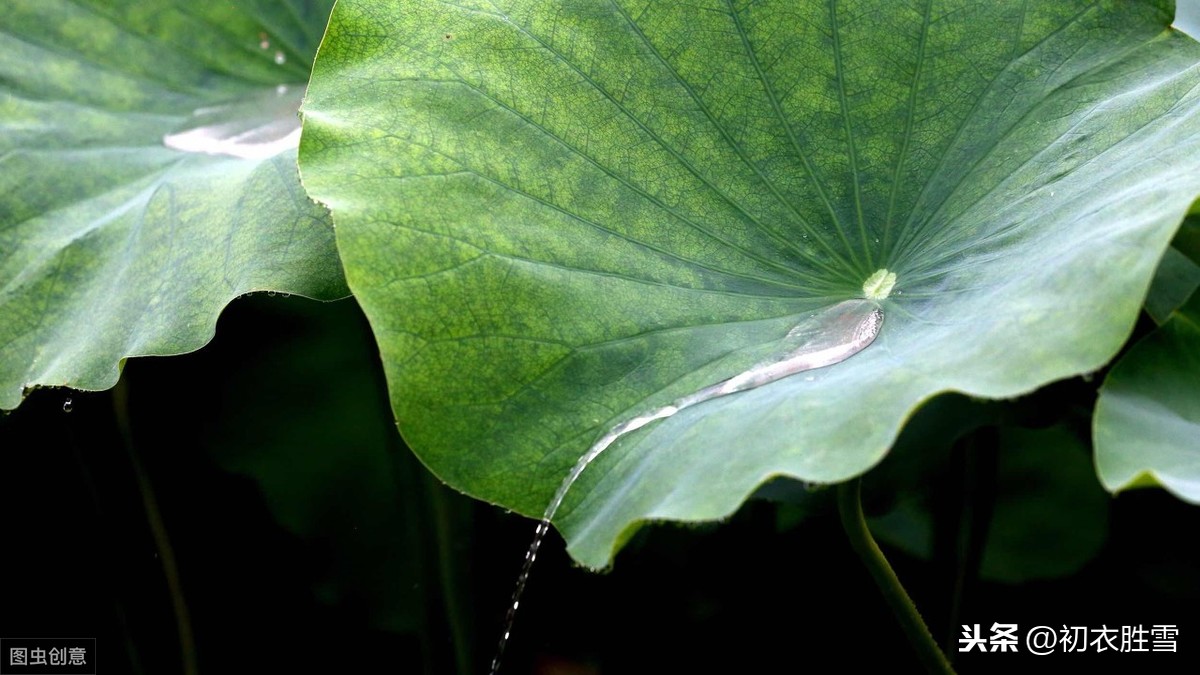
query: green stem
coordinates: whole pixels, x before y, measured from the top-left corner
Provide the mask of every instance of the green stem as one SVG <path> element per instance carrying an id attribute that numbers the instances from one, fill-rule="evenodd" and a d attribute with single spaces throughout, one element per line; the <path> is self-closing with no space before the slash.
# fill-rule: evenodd
<path id="1" fill-rule="evenodd" d="M 432 474 L 427 471 L 423 473 L 434 516 L 434 529 L 440 581 L 443 602 L 452 637 L 457 673 L 465 675 L 471 672 L 471 660 L 466 623 L 461 610 L 462 602 L 455 582 L 459 577 L 451 544 L 454 538 L 454 530 L 451 520 L 450 506 L 444 491 L 446 490 Z"/>
<path id="2" fill-rule="evenodd" d="M 838 505 L 843 525 L 853 549 L 866 566 L 893 612 L 926 670 L 933 674 L 953 675 L 954 671 L 945 656 L 941 651 L 917 609 L 870 533 L 861 506 L 861 479 L 856 479 L 838 485 Z"/>
<path id="3" fill-rule="evenodd" d="M 950 651 L 958 638 L 957 630 L 964 601 L 970 585 L 977 579 L 983 558 L 995 500 L 998 442 L 997 427 L 982 427 L 955 444 L 954 451 L 961 478 L 959 500 L 961 505 L 954 531 L 954 582 L 946 634 L 943 644 Z"/>
<path id="4" fill-rule="evenodd" d="M 121 378 L 113 390 L 113 406 L 117 424 L 124 442 L 135 476 L 152 535 L 164 573 L 175 616 L 181 654 L 183 675 L 198 675 L 199 669 L 189 611 L 183 594 L 182 585 L 175 558 L 149 477 L 134 449 L 129 413 L 127 378 Z"/>
<path id="5" fill-rule="evenodd" d="M 105 510 L 92 473 L 80 450 L 80 446 L 76 439 L 76 435 L 73 422 L 68 422 L 66 426 L 67 434 L 73 455 L 77 463 L 84 484 L 97 512 L 97 518 L 106 531 L 113 526 Z M 143 671 L 138 651 L 132 636 L 123 604 L 120 597 L 121 590 L 114 592 L 114 612 L 123 640 L 130 668 L 135 675 L 142 675 Z"/>

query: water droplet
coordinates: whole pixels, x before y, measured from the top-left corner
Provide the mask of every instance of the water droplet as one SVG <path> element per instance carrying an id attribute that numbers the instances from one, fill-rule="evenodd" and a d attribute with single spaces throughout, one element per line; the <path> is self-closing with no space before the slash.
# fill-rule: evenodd
<path id="1" fill-rule="evenodd" d="M 179 151 L 228 156 L 246 159 L 265 159 L 298 147 L 301 130 L 298 111 L 303 98 L 303 87 L 282 85 L 287 89 L 281 93 L 279 86 L 261 90 L 239 100 L 195 110 L 182 129 L 162 137 L 165 146 Z"/>
<path id="2" fill-rule="evenodd" d="M 283 84 L 277 86 L 275 91 L 277 96 L 281 96 L 285 95 L 288 91 L 287 85 L 281 85 Z"/>
<path id="3" fill-rule="evenodd" d="M 266 50 L 270 48 L 270 40 L 263 38 L 265 39 L 261 39 L 259 43 L 260 49 Z"/>
<path id="4" fill-rule="evenodd" d="M 282 65 L 286 63 L 286 55 L 281 51 L 277 50 L 274 55 L 274 62 L 278 65 Z"/>
<path id="5" fill-rule="evenodd" d="M 267 294 L 268 297 L 274 297 L 276 296 L 276 292 L 272 291 L 268 291 Z"/>
<path id="6" fill-rule="evenodd" d="M 74 407 L 72 398 L 68 397 L 63 401 L 62 409 L 64 413 L 70 413 L 73 411 Z"/>

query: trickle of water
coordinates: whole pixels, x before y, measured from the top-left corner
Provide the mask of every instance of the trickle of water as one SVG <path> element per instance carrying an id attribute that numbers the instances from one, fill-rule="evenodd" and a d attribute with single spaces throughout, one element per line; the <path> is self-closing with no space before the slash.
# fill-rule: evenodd
<path id="1" fill-rule="evenodd" d="M 744 372 L 680 398 L 672 403 L 616 425 L 592 445 L 571 469 L 553 496 L 535 530 L 534 537 L 525 557 L 504 622 L 504 629 L 490 668 L 491 675 L 497 675 L 514 622 L 517 609 L 538 551 L 550 527 L 552 519 L 563 502 L 567 493 L 586 468 L 619 438 L 652 422 L 672 416 L 684 409 L 720 397 L 757 388 L 795 374 L 840 363 L 861 351 L 873 342 L 882 327 L 883 313 L 872 300 L 856 299 L 843 302 L 806 317 L 781 338 L 775 355 L 761 361 Z M 891 274 L 890 283 L 895 284 L 895 274 Z M 881 271 L 886 278 L 887 270 Z"/>
<path id="2" fill-rule="evenodd" d="M 298 147 L 301 133 L 301 123 L 298 113 L 305 87 L 280 85 L 256 92 L 236 101 L 195 110 L 184 128 L 163 137 L 163 145 L 179 151 L 235 157 L 245 159 L 265 159 Z"/>
<path id="3" fill-rule="evenodd" d="M 274 55 L 274 63 L 278 65 L 282 65 L 286 63 L 286 55 L 281 51 L 277 50 Z"/>
<path id="4" fill-rule="evenodd" d="M 74 410 L 73 402 L 72 398 L 68 397 L 63 401 L 62 409 L 64 413 L 70 413 Z"/>

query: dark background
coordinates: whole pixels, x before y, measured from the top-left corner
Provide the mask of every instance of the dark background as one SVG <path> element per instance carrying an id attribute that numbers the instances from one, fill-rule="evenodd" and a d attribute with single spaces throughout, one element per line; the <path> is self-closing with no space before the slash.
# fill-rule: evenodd
<path id="1" fill-rule="evenodd" d="M 214 342 L 191 356 L 131 359 L 116 391 L 95 393 L 36 390 L 18 410 L 0 421 L 0 637 L 97 637 L 101 673 L 184 673 L 184 652 L 202 673 L 280 672 L 485 673 L 534 522 L 446 489 L 413 458 L 392 426 L 378 358 L 364 320 L 352 300 L 329 304 L 260 295 L 232 303 L 221 319 Z M 873 583 L 846 544 L 829 489 L 810 493 L 793 485 L 773 486 L 768 499 L 752 499 L 728 522 L 697 527 L 662 525 L 643 528 L 604 574 L 573 568 L 556 533 L 542 549 L 504 661 L 506 673 L 808 672 L 921 671 Z M 1199 510 L 1155 489 L 1104 500 L 1102 516 L 1078 527 L 1103 529 L 1103 545 L 1056 578 L 1012 583 L 982 580 L 975 571 L 997 498 L 996 447 L 973 450 L 960 441 L 918 472 L 937 539 L 929 560 L 884 547 L 938 638 L 948 635 L 956 576 L 963 579 L 957 623 L 1016 623 L 1022 626 L 1178 624 L 1179 654 L 972 655 L 956 658 L 960 673 L 1054 672 L 1077 667 L 1195 673 L 1200 645 L 1195 609 L 1200 596 Z M 1064 425 L 1083 437 L 1096 382 L 1075 380 L 1006 406 L 1026 426 Z M 864 487 L 868 514 L 888 513 L 904 490 L 884 472 Z M 181 646 L 180 616 L 190 626 L 191 646 Z M 1045 555 L 1050 546 L 1033 542 L 1029 556 Z M 894 466 L 916 466 L 897 453 Z"/>

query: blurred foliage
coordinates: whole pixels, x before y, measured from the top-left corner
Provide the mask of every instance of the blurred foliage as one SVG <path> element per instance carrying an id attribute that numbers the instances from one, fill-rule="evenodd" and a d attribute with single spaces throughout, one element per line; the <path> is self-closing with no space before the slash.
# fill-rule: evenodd
<path id="1" fill-rule="evenodd" d="M 136 360 L 126 370 L 134 448 L 149 476 L 176 553 L 203 673 L 323 669 L 332 672 L 456 672 L 456 634 L 477 673 L 489 658 L 533 523 L 441 489 L 403 448 L 384 414 L 387 404 L 366 325 L 354 305 L 257 296 L 231 305 L 210 348 L 178 358 Z M 874 668 L 878 654 L 887 654 L 893 672 L 914 672 L 907 645 L 845 541 L 825 494 L 781 483 L 780 493 L 805 495 L 809 515 L 782 532 L 775 525 L 791 505 L 753 500 L 721 526 L 648 528 L 636 534 L 609 573 L 598 575 L 575 569 L 555 537 L 542 552 L 515 628 L 506 673 L 762 672 L 793 669 L 816 652 L 840 655 L 848 669 Z M 109 394 L 72 394 L 74 413 L 63 414 L 64 392 L 41 391 L 0 423 L 0 506 L 8 515 L 5 573 L 25 582 L 7 589 L 0 610 L 0 634 L 95 634 L 111 672 L 178 672 L 179 655 L 170 600 L 126 453 L 119 440 Z M 1196 511 L 1165 494 L 1141 491 L 1111 502 L 1110 536 L 1098 553 L 1068 577 L 1015 584 L 967 577 L 959 617 L 966 622 L 1087 623 L 1175 622 L 1185 626 L 1199 595 L 1200 557 L 1181 533 L 1200 526 Z M 1096 384 L 1075 380 L 1003 405 L 953 397 L 931 401 L 910 425 L 943 448 L 988 423 L 1086 431 L 1087 406 Z M 928 562 L 884 542 L 890 557 L 938 636 L 947 633 L 956 556 L 936 545 Z M 913 471 L 906 480 L 924 481 L 929 491 L 960 495 L 929 505 L 935 533 L 962 521 L 961 474 Z M 867 479 L 867 510 L 882 516 L 907 498 L 883 465 Z M 1050 667 L 1048 662 L 974 656 L 961 663 L 964 674 Z M 315 373 L 334 365 L 359 373 L 358 382 L 316 387 L 293 373 Z M 1155 655 L 1155 673 L 1194 662 L 1185 653 L 1172 660 Z M 309 445 L 341 457 L 306 458 Z M 447 527 L 438 524 L 436 499 L 444 499 Z M 436 551 L 439 545 L 450 549 L 448 569 Z"/>

